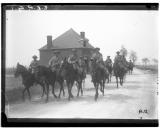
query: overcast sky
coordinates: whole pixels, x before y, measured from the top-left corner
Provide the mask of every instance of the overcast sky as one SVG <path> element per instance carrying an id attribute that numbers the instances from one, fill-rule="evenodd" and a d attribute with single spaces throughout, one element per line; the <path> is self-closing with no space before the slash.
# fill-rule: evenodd
<path id="1" fill-rule="evenodd" d="M 145 57 L 152 58 L 158 58 L 158 46 L 157 21 L 158 11 L 121 11 L 113 10 L 115 11 L 108 10 L 104 10 L 100 11 L 96 10 L 88 11 L 62 11 L 64 10 L 56 11 L 24 11 L 7 11 L 6 16 L 6 67 L 16 66 L 17 62 L 19 62 L 24 65 L 29 65 L 31 61 L 34 54 L 39 57 L 39 53 L 38 49 L 45 45 L 47 41 L 46 40 L 46 35 L 52 35 L 54 39 L 72 27 L 76 32 L 84 31 L 86 36 L 91 44 L 95 47 L 100 47 L 101 52 L 103 54 L 104 60 L 109 54 L 113 60 L 116 53 L 121 47 L 123 44 L 128 51 L 134 50 L 133 51 L 137 52 L 138 61 Z"/>

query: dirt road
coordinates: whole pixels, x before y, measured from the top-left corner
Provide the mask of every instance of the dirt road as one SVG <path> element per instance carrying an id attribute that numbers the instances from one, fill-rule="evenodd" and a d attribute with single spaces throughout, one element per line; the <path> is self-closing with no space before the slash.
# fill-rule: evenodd
<path id="1" fill-rule="evenodd" d="M 115 77 L 112 78 L 112 83 L 106 84 L 105 91 L 105 96 L 102 96 L 101 91 L 97 102 L 94 101 L 95 90 L 90 80 L 90 76 L 87 76 L 84 89 L 84 96 L 80 96 L 79 98 L 75 97 L 70 102 L 67 99 L 67 91 L 65 97 L 62 96 L 60 100 L 56 99 L 50 93 L 50 98 L 48 103 L 44 103 L 45 99 L 40 99 L 38 95 L 37 97 L 32 97 L 32 101 L 30 102 L 27 100 L 24 102 L 17 104 L 10 104 L 6 106 L 6 112 L 8 117 L 17 118 L 97 118 L 120 119 L 141 119 L 139 118 L 148 119 L 157 119 L 157 97 L 158 99 L 157 90 L 157 74 L 151 74 L 150 72 L 141 70 L 135 69 L 132 75 L 127 75 L 124 85 L 119 87 L 118 89 L 116 88 Z M 74 96 L 76 96 L 76 87 L 74 86 L 72 90 Z"/>

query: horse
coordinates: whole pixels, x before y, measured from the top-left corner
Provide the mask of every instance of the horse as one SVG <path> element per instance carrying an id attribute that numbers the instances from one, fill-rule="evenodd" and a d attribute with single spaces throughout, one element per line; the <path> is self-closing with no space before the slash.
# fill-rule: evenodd
<path id="1" fill-rule="evenodd" d="M 104 91 L 106 76 L 106 72 L 105 68 L 101 68 L 100 65 L 95 61 L 97 60 L 91 60 L 91 71 L 92 81 L 94 85 L 96 91 L 95 96 L 95 100 L 96 102 L 99 94 L 98 93 L 99 84 L 100 86 L 100 90 L 104 96 Z"/>
<path id="2" fill-rule="evenodd" d="M 78 63 L 76 63 L 76 70 L 73 65 L 74 64 L 69 63 L 65 60 L 64 59 L 62 66 L 62 72 L 64 72 L 63 74 L 64 78 L 66 81 L 67 86 L 68 90 L 68 95 L 69 93 L 68 100 L 69 100 L 74 97 L 75 96 L 73 96 L 71 91 L 75 81 L 77 82 L 77 90 L 78 88 L 77 96 L 78 98 L 80 91 L 82 96 L 83 94 L 83 92 L 82 83 L 85 78 L 85 76 L 86 76 L 84 71 L 83 68 L 78 65 Z"/>
<path id="3" fill-rule="evenodd" d="M 73 68 L 73 65 L 68 63 L 67 61 L 64 61 L 61 67 L 62 68 L 62 72 L 64 72 L 64 79 L 66 80 L 66 84 L 68 89 L 68 99 L 70 102 L 70 99 L 74 97 L 72 94 L 71 89 L 72 91 L 72 86 L 73 86 L 75 79 L 74 81 L 75 73 L 75 72 Z"/>
<path id="4" fill-rule="evenodd" d="M 46 89 L 45 87 L 46 91 L 46 102 L 48 102 L 49 94 L 49 88 L 50 84 L 52 88 L 52 93 L 54 97 L 54 98 L 58 98 L 57 97 L 54 91 L 54 90 L 56 79 L 56 72 L 53 72 L 50 67 L 47 67 L 42 65 L 38 65 L 37 68 L 37 74 L 36 72 L 37 76 L 36 74 L 35 78 L 38 82 L 41 78 L 44 78 L 46 82 Z M 42 92 L 44 93 L 45 91 Z M 45 94 L 43 94 L 41 94 L 43 95 Z"/>
<path id="5" fill-rule="evenodd" d="M 64 79 L 65 73 L 65 72 L 62 65 L 58 66 L 61 67 L 57 70 L 59 71 L 56 71 L 56 81 L 54 82 L 58 82 L 60 86 L 60 91 L 58 97 L 59 99 L 62 91 L 63 92 L 63 96 L 65 96 L 64 85 L 64 81 L 65 77 Z"/>
<path id="6" fill-rule="evenodd" d="M 76 66 L 77 64 L 76 69 L 74 69 L 76 74 L 75 77 L 74 76 L 76 83 L 77 81 L 78 87 L 77 85 L 78 89 L 77 98 L 79 96 L 79 92 L 81 92 L 82 97 L 83 95 L 83 86 L 82 86 L 85 81 L 86 75 L 86 70 L 84 66 L 85 65 L 79 65 L 76 61 Z"/>
<path id="7" fill-rule="evenodd" d="M 117 89 L 118 87 L 118 77 L 120 81 L 120 85 L 122 86 L 123 84 L 123 80 L 125 75 L 127 71 L 127 67 L 125 66 L 121 63 L 119 63 L 115 62 L 113 65 L 114 76 L 116 77 Z"/>
<path id="8" fill-rule="evenodd" d="M 110 83 L 111 81 L 112 73 L 113 67 L 112 69 L 112 64 L 110 63 L 106 63 L 105 61 L 105 65 L 108 71 L 107 75 L 107 79 L 108 79 L 107 83 Z"/>
<path id="9" fill-rule="evenodd" d="M 128 68 L 129 74 L 132 74 L 133 69 L 134 65 L 132 63 L 128 63 Z"/>
<path id="10" fill-rule="evenodd" d="M 19 75 L 20 76 L 22 77 L 22 83 L 24 86 L 25 87 L 22 93 L 23 93 L 22 97 L 23 101 L 25 100 L 24 95 L 25 91 L 26 91 L 28 92 L 29 100 L 31 100 L 30 90 L 30 86 L 31 88 L 36 82 L 36 80 L 34 74 L 33 75 L 30 71 L 29 72 L 27 68 L 22 65 L 18 63 L 17 64 L 16 69 L 14 75 L 16 79 Z M 44 94 L 45 83 L 44 79 L 42 79 L 39 83 L 39 85 L 43 88 L 43 92 Z M 37 82 L 38 84 L 38 81 Z"/>

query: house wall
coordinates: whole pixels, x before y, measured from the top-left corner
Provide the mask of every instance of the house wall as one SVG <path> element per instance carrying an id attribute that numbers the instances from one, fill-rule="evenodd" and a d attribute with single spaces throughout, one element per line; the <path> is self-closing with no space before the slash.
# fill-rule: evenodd
<path id="1" fill-rule="evenodd" d="M 40 61 L 39 61 L 41 65 L 48 66 L 48 63 L 50 59 L 53 55 L 53 51 L 56 51 L 54 50 L 51 49 L 47 50 L 40 50 Z M 91 51 L 94 51 L 94 49 L 80 48 L 75 49 L 77 50 L 77 55 L 80 56 L 88 56 L 86 57 L 90 58 L 92 53 Z M 60 56 L 62 59 L 66 57 L 70 57 L 68 56 L 72 54 L 72 49 L 57 49 L 55 50 L 60 51 Z"/>

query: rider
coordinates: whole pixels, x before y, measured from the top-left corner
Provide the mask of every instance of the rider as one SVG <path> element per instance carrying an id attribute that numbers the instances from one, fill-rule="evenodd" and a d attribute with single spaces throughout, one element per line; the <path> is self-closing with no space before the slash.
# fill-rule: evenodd
<path id="1" fill-rule="evenodd" d="M 118 54 L 115 56 L 114 63 L 120 63 L 122 60 L 122 56 L 121 56 L 119 51 L 115 52 Z"/>
<path id="2" fill-rule="evenodd" d="M 111 56 L 107 56 L 106 63 L 107 64 L 111 66 L 112 65 L 112 61 L 110 57 Z"/>
<path id="3" fill-rule="evenodd" d="M 51 68 L 52 72 L 57 71 L 58 71 L 59 67 L 61 63 L 60 58 L 59 60 L 59 56 L 60 52 L 58 51 L 54 51 L 53 53 L 54 55 L 53 56 L 49 61 L 49 67 Z"/>
<path id="4" fill-rule="evenodd" d="M 133 67 L 133 63 L 130 59 L 129 61 L 129 65 Z"/>
<path id="5" fill-rule="evenodd" d="M 70 55 L 68 59 L 68 63 L 72 64 L 74 69 L 77 69 L 77 64 L 76 63 L 78 62 L 78 58 L 76 49 L 72 49 L 72 53 L 73 51 L 72 55 Z"/>
<path id="6" fill-rule="evenodd" d="M 32 74 L 36 74 L 38 65 L 39 65 L 39 61 L 37 60 L 37 56 L 35 55 L 31 58 L 33 58 L 32 62 L 31 62 L 29 67 L 31 68 L 31 72 Z"/>
<path id="7" fill-rule="evenodd" d="M 101 50 L 99 48 L 95 48 L 96 52 L 93 52 L 92 57 L 93 60 L 99 64 L 102 60 L 103 61 L 102 55 L 99 51 Z"/>
<path id="8" fill-rule="evenodd" d="M 97 51 L 93 53 L 92 56 L 91 60 L 96 62 L 96 63 L 98 66 L 99 67 L 105 71 L 108 72 L 105 70 L 107 70 L 104 65 L 104 63 L 102 55 L 99 51 L 101 50 L 98 48 L 94 49 Z M 96 69 L 93 69 L 91 70 L 92 76 L 93 74 L 95 70 Z"/>
<path id="9" fill-rule="evenodd" d="M 85 66 L 85 62 L 84 61 L 83 56 L 80 56 L 78 62 L 78 63 L 80 67 L 84 67 Z"/>

